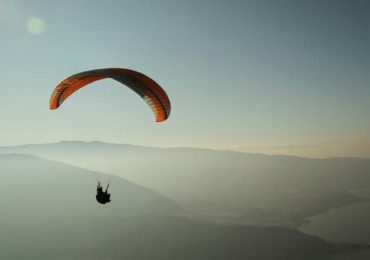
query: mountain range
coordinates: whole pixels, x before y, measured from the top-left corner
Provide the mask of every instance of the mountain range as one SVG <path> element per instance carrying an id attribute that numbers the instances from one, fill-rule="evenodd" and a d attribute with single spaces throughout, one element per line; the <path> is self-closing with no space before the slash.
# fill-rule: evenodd
<path id="1" fill-rule="evenodd" d="M 312 159 L 288 156 L 252 154 L 230 151 L 223 151 L 193 148 L 159 148 L 98 142 L 64 141 L 59 143 L 27 145 L 11 147 L 0 147 L 0 153 L 17 153 L 30 154 L 53 160 L 71 164 L 88 169 L 112 174 L 123 177 L 137 184 L 147 187 L 165 195 L 187 210 L 189 214 L 197 218 L 221 223 L 283 226 L 296 228 L 305 223 L 307 218 L 324 212 L 329 209 L 367 200 L 367 198 L 358 195 L 355 191 L 370 188 L 370 159 L 346 158 Z"/>
<path id="2" fill-rule="evenodd" d="M 263 227 L 232 225 L 222 225 L 188 218 L 183 208 L 168 198 L 150 189 L 140 186 L 122 178 L 30 155 L 14 154 L 1 154 L 0 159 L 0 169 L 2 180 L 0 195 L 1 218 L 0 225 L 0 259 L 14 260 L 19 259 L 41 260 L 46 259 L 125 259 L 135 260 L 154 259 L 253 259 L 265 260 L 314 259 L 333 259 L 338 256 L 347 256 L 357 252 L 370 249 L 367 245 L 341 244 L 329 243 L 321 239 L 294 230 L 281 227 Z M 100 179 L 110 179 L 111 183 L 112 202 L 105 205 L 98 204 L 95 200 L 96 181 Z"/>

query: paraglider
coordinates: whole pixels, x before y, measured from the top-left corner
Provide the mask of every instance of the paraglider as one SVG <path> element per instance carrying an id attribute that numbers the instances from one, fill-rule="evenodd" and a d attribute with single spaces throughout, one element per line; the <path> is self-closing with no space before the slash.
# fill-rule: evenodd
<path id="1" fill-rule="evenodd" d="M 161 122 L 166 120 L 169 117 L 171 106 L 168 96 L 161 86 L 152 79 L 141 73 L 133 70 L 121 68 L 108 68 L 104 69 L 100 69 L 87 71 L 75 74 L 67 78 L 60 83 L 58 85 L 53 92 L 50 99 L 50 109 L 52 110 L 56 109 L 70 96 L 79 89 L 95 81 L 110 78 L 115 80 L 125 85 L 137 93 L 150 107 L 154 113 L 157 122 Z"/>
<path id="2" fill-rule="evenodd" d="M 170 115 L 171 106 L 170 101 L 166 93 L 161 86 L 152 79 L 141 73 L 133 70 L 121 68 L 107 68 L 103 69 L 99 69 L 87 71 L 75 74 L 65 79 L 57 85 L 52 94 L 50 100 L 50 109 L 53 110 L 57 109 L 68 97 L 78 90 L 93 82 L 104 79 L 109 78 L 113 79 L 127 86 L 139 95 L 150 107 L 154 113 L 157 122 L 165 121 Z M 102 204 L 110 203 L 110 195 L 108 191 L 109 184 L 104 192 L 100 182 L 98 182 L 96 200 Z"/>

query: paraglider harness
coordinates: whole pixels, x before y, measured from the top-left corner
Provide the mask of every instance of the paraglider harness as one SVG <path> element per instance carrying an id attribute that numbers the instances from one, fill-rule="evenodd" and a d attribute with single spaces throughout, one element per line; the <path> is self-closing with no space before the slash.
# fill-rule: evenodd
<path id="1" fill-rule="evenodd" d="M 109 184 L 108 183 L 107 187 L 105 191 L 103 191 L 103 187 L 100 184 L 100 182 L 98 182 L 97 191 L 96 199 L 99 203 L 104 204 L 109 203 L 111 201 L 110 198 L 110 193 L 108 193 Z"/>

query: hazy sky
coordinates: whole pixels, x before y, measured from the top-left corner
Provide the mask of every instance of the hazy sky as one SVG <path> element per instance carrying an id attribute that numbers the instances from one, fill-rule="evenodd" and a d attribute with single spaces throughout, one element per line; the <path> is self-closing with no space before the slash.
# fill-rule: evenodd
<path id="1" fill-rule="evenodd" d="M 1 34 L 0 63 L 0 110 L 1 126 L 0 145 L 53 142 L 63 140 L 96 140 L 157 146 L 188 146 L 236 149 L 253 152 L 294 154 L 308 156 L 370 156 L 370 0 L 338 0 L 334 1 L 312 0 L 252 0 L 236 1 L 198 0 L 194 1 L 160 0 L 102 1 L 88 0 L 52 1 L 0 0 L 0 30 Z M 172 102 L 172 114 L 166 122 L 157 124 L 149 107 L 132 91 L 111 80 L 102 81 L 77 92 L 56 111 L 49 111 L 48 104 L 50 95 L 56 85 L 67 76 L 81 71 L 107 67 L 123 67 L 140 71 L 150 76 L 165 88 Z"/>

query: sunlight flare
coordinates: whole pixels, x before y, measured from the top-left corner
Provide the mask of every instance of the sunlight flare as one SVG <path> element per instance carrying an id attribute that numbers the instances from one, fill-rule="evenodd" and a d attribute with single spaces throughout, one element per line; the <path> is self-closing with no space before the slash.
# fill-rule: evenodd
<path id="1" fill-rule="evenodd" d="M 43 21 L 40 17 L 34 16 L 32 16 L 28 18 L 25 25 L 28 32 L 32 34 L 39 35 L 43 34 L 46 30 L 46 24 L 44 20 Z"/>

